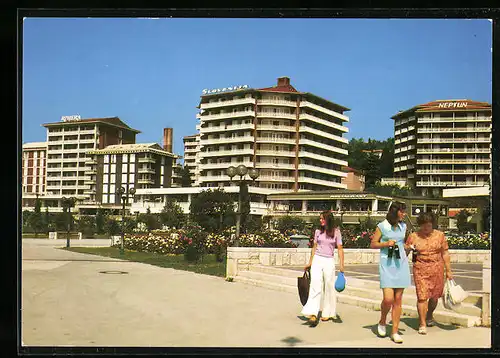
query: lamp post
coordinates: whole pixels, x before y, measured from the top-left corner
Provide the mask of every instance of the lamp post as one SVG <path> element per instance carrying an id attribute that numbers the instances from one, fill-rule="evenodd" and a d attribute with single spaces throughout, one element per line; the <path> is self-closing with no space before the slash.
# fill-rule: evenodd
<path id="1" fill-rule="evenodd" d="M 70 246 L 70 230 L 72 218 L 71 213 L 71 207 L 74 207 L 77 199 L 75 197 L 71 197 L 67 198 L 66 197 L 62 197 L 62 203 L 63 207 L 67 209 L 68 217 L 67 230 L 67 234 L 66 239 L 67 239 L 66 243 L 66 247 L 69 248 Z"/>
<path id="2" fill-rule="evenodd" d="M 259 177 L 259 173 L 257 169 L 253 168 L 248 168 L 244 165 L 240 165 L 237 167 L 231 166 L 227 168 L 226 173 L 230 178 L 231 182 L 236 175 L 240 176 L 239 183 L 238 204 L 236 226 L 236 230 L 235 247 L 239 246 L 239 242 L 241 219 L 241 208 L 242 194 L 241 196 L 243 186 L 246 185 L 246 180 L 243 178 L 248 174 L 250 178 L 254 181 Z"/>
<path id="3" fill-rule="evenodd" d="M 124 255 L 124 236 L 125 214 L 125 209 L 127 203 L 128 205 L 128 199 L 131 194 L 132 198 L 134 196 L 136 191 L 133 187 L 128 189 L 128 192 L 125 188 L 121 187 L 116 190 L 116 193 L 119 197 L 122 203 L 122 219 L 121 232 L 121 236 L 120 255 Z"/>

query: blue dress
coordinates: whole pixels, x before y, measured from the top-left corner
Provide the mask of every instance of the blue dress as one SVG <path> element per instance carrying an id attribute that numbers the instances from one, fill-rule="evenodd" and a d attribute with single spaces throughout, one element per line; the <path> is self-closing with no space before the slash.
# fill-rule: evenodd
<path id="1" fill-rule="evenodd" d="M 400 255 L 400 259 L 397 259 L 394 252 L 392 258 L 388 258 L 389 247 L 380 248 L 380 261 L 379 265 L 380 281 L 380 288 L 406 288 L 411 285 L 411 281 L 409 263 L 404 247 L 404 241 L 406 230 L 406 223 L 399 223 L 395 229 L 387 220 L 385 220 L 377 225 L 382 234 L 380 241 L 382 243 L 391 240 L 395 241 L 399 247 Z"/>

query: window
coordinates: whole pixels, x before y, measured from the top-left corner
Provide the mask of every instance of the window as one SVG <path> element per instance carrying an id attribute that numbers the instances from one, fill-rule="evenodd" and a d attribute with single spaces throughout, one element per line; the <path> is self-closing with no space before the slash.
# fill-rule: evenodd
<path id="1" fill-rule="evenodd" d="M 109 173 L 109 165 L 104 165 L 104 173 L 107 173 L 105 174 Z"/>
<path id="2" fill-rule="evenodd" d="M 135 182 L 135 175 L 134 173 L 130 173 L 129 176 L 129 182 L 130 184 L 134 184 Z"/>
<path id="3" fill-rule="evenodd" d="M 130 154 L 129 162 L 130 161 L 132 163 L 136 162 L 135 161 L 135 154 Z"/>
<path id="4" fill-rule="evenodd" d="M 116 173 L 116 164 L 111 164 L 111 173 Z"/>
<path id="5" fill-rule="evenodd" d="M 104 163 L 109 163 L 110 157 L 109 159 L 109 155 L 105 155 L 104 158 Z"/>
<path id="6" fill-rule="evenodd" d="M 122 173 L 127 173 L 127 164 L 126 162 L 122 164 Z"/>
<path id="7" fill-rule="evenodd" d="M 127 183 L 127 174 L 122 174 L 121 178 L 121 182 L 122 184 Z"/>
<path id="8" fill-rule="evenodd" d="M 116 191 L 116 187 L 113 181 L 110 185 L 109 189 L 109 193 L 114 195 L 115 191 Z M 113 200 L 114 202 L 114 199 Z"/>
<path id="9" fill-rule="evenodd" d="M 116 155 L 114 154 L 112 155 L 111 156 L 111 163 L 116 163 Z"/>
<path id="10" fill-rule="evenodd" d="M 107 193 L 109 192 L 109 188 L 108 184 L 103 184 L 103 193 Z"/>
<path id="11" fill-rule="evenodd" d="M 129 173 L 134 173 L 135 171 L 135 164 L 131 163 L 130 165 L 129 163 Z"/>
<path id="12" fill-rule="evenodd" d="M 109 197 L 109 203 L 115 203 L 115 196 L 114 194 L 110 194 Z"/>
<path id="13" fill-rule="evenodd" d="M 106 194 L 105 193 L 102 197 L 102 202 L 103 204 L 107 204 L 109 202 L 108 199 L 108 195 Z"/>
<path id="14" fill-rule="evenodd" d="M 110 183 L 112 183 L 112 184 L 116 182 L 116 174 L 111 174 L 110 177 Z"/>

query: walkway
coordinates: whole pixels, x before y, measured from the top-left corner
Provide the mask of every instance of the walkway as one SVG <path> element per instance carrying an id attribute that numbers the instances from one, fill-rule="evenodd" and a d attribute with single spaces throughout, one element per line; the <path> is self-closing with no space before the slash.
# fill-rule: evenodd
<path id="1" fill-rule="evenodd" d="M 220 278 L 153 266 L 69 252 L 28 240 L 23 246 L 22 299 L 22 339 L 25 345 L 58 346 L 185 346 L 242 347 L 398 347 L 489 347 L 490 330 L 485 328 L 458 328 L 446 326 L 430 328 L 428 336 L 419 336 L 415 330 L 416 320 L 404 318 L 400 328 L 406 342 L 397 346 L 388 339 L 379 339 L 373 334 L 379 313 L 346 305 L 338 305 L 342 323 L 326 322 L 315 328 L 308 327 L 298 316 L 301 306 L 297 295 L 238 283 L 229 283 Z"/>

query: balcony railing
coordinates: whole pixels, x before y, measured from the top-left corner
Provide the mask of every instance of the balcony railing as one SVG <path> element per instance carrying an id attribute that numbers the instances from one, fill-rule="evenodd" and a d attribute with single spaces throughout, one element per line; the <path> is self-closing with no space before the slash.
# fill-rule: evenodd
<path id="1" fill-rule="evenodd" d="M 325 138 L 332 139 L 339 142 L 347 144 L 349 141 L 345 138 L 328 133 L 308 126 L 302 125 L 301 124 L 299 131 L 302 132 L 306 132 L 320 136 Z"/>
<path id="2" fill-rule="evenodd" d="M 453 181 L 444 181 L 436 182 L 424 181 L 420 181 L 416 183 L 416 185 L 422 187 L 467 187 L 484 186 L 486 182 L 475 182 L 459 181 L 461 182 Z"/>
<path id="3" fill-rule="evenodd" d="M 305 113 L 301 113 L 300 115 L 300 119 L 307 119 L 323 125 L 329 127 L 336 129 L 343 132 L 348 132 L 348 128 L 331 122 L 320 118 L 310 114 Z"/>
<path id="4" fill-rule="evenodd" d="M 294 182 L 295 180 L 296 179 L 292 176 L 274 176 L 266 175 L 262 175 L 258 177 L 257 181 L 264 181 L 283 182 Z"/>
<path id="5" fill-rule="evenodd" d="M 478 175 L 485 174 L 490 174 L 492 170 L 484 169 L 431 169 L 433 170 L 427 169 L 417 169 L 417 174 L 448 174 L 452 175 L 455 174 L 474 174 Z"/>
<path id="6" fill-rule="evenodd" d="M 253 149 L 249 148 L 245 149 L 233 150 L 227 150 L 211 151 L 201 152 L 201 156 L 204 157 L 222 156 L 241 155 L 253 155 Z"/>
<path id="7" fill-rule="evenodd" d="M 264 156 L 278 156 L 295 157 L 295 153 L 294 151 L 276 150 L 262 149 L 258 149 L 256 153 L 257 155 Z"/>
<path id="8" fill-rule="evenodd" d="M 257 115 L 259 118 L 263 118 L 270 117 L 277 118 L 296 119 L 296 115 L 295 114 L 279 112 L 275 113 L 273 112 L 269 112 L 261 111 L 257 113 Z"/>
<path id="9" fill-rule="evenodd" d="M 243 161 L 245 162 L 233 162 L 217 163 L 213 163 L 199 164 L 200 170 L 210 170 L 217 169 L 224 170 L 228 168 L 230 166 L 234 166 L 236 167 L 241 164 L 246 166 L 247 167 L 251 167 L 253 166 L 253 162 Z"/>
<path id="10" fill-rule="evenodd" d="M 344 184 L 326 180 L 303 176 L 299 176 L 299 182 L 303 183 L 307 183 L 321 185 L 328 187 L 338 188 L 345 189 L 348 187 Z"/>
<path id="11" fill-rule="evenodd" d="M 468 163 L 472 164 L 477 163 L 490 163 L 490 159 L 460 159 L 456 158 L 454 159 L 419 159 L 417 160 L 417 164 L 451 164 Z"/>
<path id="12" fill-rule="evenodd" d="M 285 106 L 296 107 L 297 103 L 294 101 L 281 100 L 267 99 L 262 99 L 258 101 L 258 105 L 280 105 Z"/>
<path id="13" fill-rule="evenodd" d="M 299 153 L 299 157 L 308 157 L 314 159 L 315 159 L 328 163 L 332 163 L 340 165 L 347 166 L 348 162 L 347 161 L 327 156 L 322 155 L 308 151 L 301 150 Z"/>
<path id="14" fill-rule="evenodd" d="M 473 143 L 476 142 L 491 142 L 491 138 L 419 138 L 416 143 L 451 143 L 460 142 L 458 143 L 465 142 Z"/>
<path id="15" fill-rule="evenodd" d="M 423 123 L 444 122 L 491 122 L 491 117 L 452 117 L 448 118 L 420 118 L 418 119 L 418 123 Z"/>
<path id="16" fill-rule="evenodd" d="M 296 131 L 295 126 L 287 125 L 278 125 L 262 124 L 258 124 L 257 126 L 257 130 L 277 131 L 281 131 L 294 132 Z"/>
<path id="17" fill-rule="evenodd" d="M 217 107 L 230 106 L 246 104 L 255 104 L 255 98 L 244 98 L 242 99 L 230 100 L 224 101 L 220 101 L 208 103 L 202 103 L 200 107 L 202 109 L 219 108 Z"/>
<path id="18" fill-rule="evenodd" d="M 138 178 L 138 183 L 141 184 L 154 184 L 154 180 L 145 178 L 140 178 L 139 180 Z"/>
<path id="19" fill-rule="evenodd" d="M 295 169 L 295 168 L 294 164 L 288 163 L 282 163 L 264 162 L 260 162 L 256 163 L 256 168 L 263 169 L 286 169 L 291 170 Z"/>
<path id="20" fill-rule="evenodd" d="M 299 164 L 299 170 L 305 170 L 326 174 L 328 174 L 339 177 L 346 177 L 348 173 L 335 170 L 307 164 Z"/>
<path id="21" fill-rule="evenodd" d="M 246 110 L 248 111 L 243 111 L 229 112 L 216 114 L 206 115 L 198 115 L 197 117 L 203 121 L 218 120 L 229 118 L 235 118 L 249 116 L 255 116 L 255 111 L 251 110 Z"/>
<path id="22" fill-rule="evenodd" d="M 234 130 L 249 129 L 253 129 L 255 124 L 251 123 L 244 123 L 246 124 L 232 125 L 226 125 L 228 126 L 222 125 L 218 126 L 206 127 L 201 128 L 201 132 L 204 133 L 218 132 L 221 131 L 225 132 Z"/>
<path id="23" fill-rule="evenodd" d="M 151 168 L 139 168 L 138 171 L 138 173 L 147 173 L 154 174 L 155 172 L 155 170 Z"/>
<path id="24" fill-rule="evenodd" d="M 223 143 L 247 142 L 253 142 L 255 137 L 251 136 L 233 136 L 231 137 L 226 138 L 210 139 L 211 138 L 204 139 L 200 141 L 200 145 L 207 145 Z M 185 148 L 185 152 L 196 152 L 197 150 L 196 148 L 192 149 Z"/>
<path id="25" fill-rule="evenodd" d="M 292 138 L 288 138 L 272 137 L 264 137 L 260 136 L 262 137 L 257 137 L 257 142 L 260 143 L 278 143 L 295 144 L 296 140 Z"/>
<path id="26" fill-rule="evenodd" d="M 148 157 L 150 156 L 146 157 L 142 157 L 137 160 L 141 163 L 147 162 L 154 163 L 156 162 L 156 159 L 152 157 Z"/>
<path id="27" fill-rule="evenodd" d="M 302 137 L 299 141 L 300 146 L 301 145 L 309 145 L 325 150 L 330 150 L 330 151 L 342 154 L 348 155 L 348 151 L 339 147 L 332 146 L 327 144 L 316 141 L 314 141 L 307 139 L 302 139 Z"/>
<path id="28" fill-rule="evenodd" d="M 347 122 L 349 119 L 348 117 L 344 115 L 326 108 L 320 106 L 307 101 L 301 101 L 300 103 L 300 107 L 308 107 L 319 111 L 325 113 L 343 120 Z"/>
<path id="29" fill-rule="evenodd" d="M 490 153 L 491 151 L 490 149 L 486 148 L 469 149 L 465 148 L 459 149 L 461 148 L 441 148 L 437 149 L 417 149 L 417 154 L 436 153 L 440 154 L 445 153 L 451 154 L 456 153 Z"/>
<path id="30" fill-rule="evenodd" d="M 420 128 L 416 131 L 419 133 L 431 133 L 450 132 L 487 132 L 491 131 L 491 127 L 469 127 L 465 128 L 459 127 L 461 128 Z"/>

